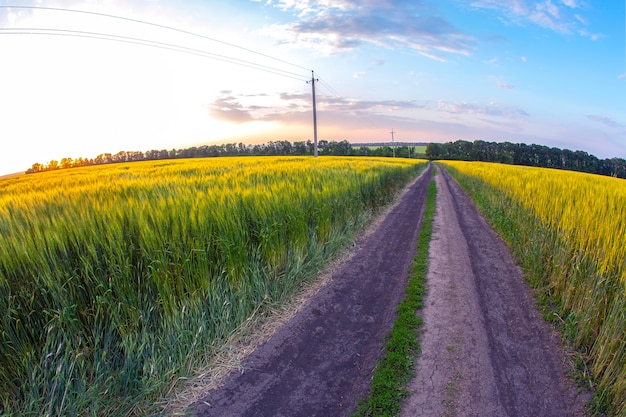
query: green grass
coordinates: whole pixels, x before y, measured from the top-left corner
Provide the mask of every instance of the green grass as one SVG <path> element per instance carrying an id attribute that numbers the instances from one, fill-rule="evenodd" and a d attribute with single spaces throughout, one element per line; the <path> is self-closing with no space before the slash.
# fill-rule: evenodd
<path id="1" fill-rule="evenodd" d="M 417 246 L 417 251 L 410 270 L 410 279 L 405 295 L 397 310 L 398 315 L 385 348 L 385 353 L 377 364 L 368 396 L 361 400 L 358 410 L 352 417 L 387 417 L 399 415 L 403 401 L 408 394 L 406 386 L 414 374 L 414 362 L 421 352 L 418 339 L 420 326 L 423 320 L 415 314 L 422 308 L 424 289 L 424 285 L 428 269 L 429 245 L 432 234 L 432 225 L 435 211 L 436 191 L 434 178 L 429 185 L 426 209 Z"/>

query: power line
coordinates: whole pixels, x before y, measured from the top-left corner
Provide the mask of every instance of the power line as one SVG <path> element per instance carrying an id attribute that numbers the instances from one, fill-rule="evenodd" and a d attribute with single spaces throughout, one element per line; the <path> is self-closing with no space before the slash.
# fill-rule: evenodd
<path id="1" fill-rule="evenodd" d="M 339 100 L 347 102 L 332 86 L 322 79 L 310 79 L 299 74 L 277 68 L 259 64 L 250 61 L 188 47 L 145 39 L 104 33 L 58 29 L 36 28 L 0 28 L 0 35 L 40 35 L 73 37 L 97 39 L 141 45 L 184 53 L 222 61 L 267 72 L 301 81 L 318 82 L 328 90 Z M 260 56 L 301 69 L 309 71 L 309 69 L 297 64 L 228 42 L 186 30 L 142 20 L 104 13 L 74 9 L 53 7 L 33 6 L 9 6 L 0 6 L 0 9 L 28 9 L 53 11 L 91 15 L 126 21 L 168 30 L 192 36 L 242 50 Z M 383 130 L 351 112 L 347 112 L 351 117 L 370 128 L 378 130 Z"/>
<path id="2" fill-rule="evenodd" d="M 268 72 L 301 81 L 307 80 L 299 74 L 281 69 L 255 63 L 250 61 L 174 44 L 127 36 L 96 32 L 64 29 L 36 28 L 0 28 L 0 34 L 13 35 L 63 36 L 95 39 L 141 45 L 211 58 Z M 30 9 L 78 13 L 115 19 L 151 26 L 184 34 L 215 42 L 302 69 L 309 70 L 304 67 L 254 50 L 189 31 L 141 20 L 103 13 L 72 9 L 35 6 L 0 6 L 0 8 Z M 315 155 L 317 158 L 317 130 L 315 96 L 315 79 L 313 71 L 311 71 L 312 76 L 311 80 L 313 97 L 313 115 L 315 143 Z"/>
<path id="3" fill-rule="evenodd" d="M 272 73 L 301 81 L 310 79 L 298 74 L 248 61 L 200 50 L 186 47 L 143 39 L 101 33 L 64 30 L 57 30 L 54 34 L 52 29 L 46 29 L 49 35 L 82 37 L 108 40 L 161 48 L 210 58 L 223 61 Z M 302 69 L 309 71 L 309 69 L 297 64 L 228 42 L 186 30 L 138 19 L 92 11 L 55 7 L 31 6 L 0 6 L 0 9 L 23 9 L 42 10 L 81 14 L 97 16 L 136 23 L 168 30 L 200 38 L 232 47 Z M 339 100 L 346 101 L 333 87 L 320 77 L 319 83 Z M 347 112 L 351 117 L 370 128 L 378 130 L 383 130 L 351 112 Z M 44 33 L 18 33 L 27 35 Z"/>
<path id="4" fill-rule="evenodd" d="M 318 72 L 319 84 L 321 84 L 322 88 L 327 90 L 336 98 L 343 102 L 348 102 L 348 100 L 340 95 L 330 84 L 320 77 Z M 372 129 L 382 131 L 382 128 L 371 123 L 365 118 L 365 119 L 352 112 L 347 112 L 349 116 L 365 126 Z"/>
<path id="5" fill-rule="evenodd" d="M 320 81 L 325 87 L 328 90 L 336 97 L 340 99 L 344 99 L 330 84 L 323 79 L 320 80 Z"/>
<path id="6" fill-rule="evenodd" d="M 353 111 L 346 111 L 347 114 L 356 121 L 368 128 L 382 131 L 382 128 L 371 123 L 367 119 L 369 118 L 363 118 Z M 350 100 L 343 97 L 337 95 L 328 89 L 328 85 L 324 82 L 320 81 L 320 85 L 318 86 L 322 90 L 326 90 L 330 96 L 333 96 L 338 99 L 339 102 L 349 103 Z"/>
<path id="7" fill-rule="evenodd" d="M 215 42 L 239 49 L 274 60 L 309 71 L 310 69 L 260 52 L 231 43 L 182 29 L 137 19 L 120 16 L 97 12 L 65 8 L 34 6 L 0 6 L 0 8 L 31 9 L 55 11 L 93 15 L 103 17 L 127 21 L 160 28 L 177 32 Z"/>
<path id="8" fill-rule="evenodd" d="M 230 63 L 267 72 L 305 82 L 309 79 L 299 74 L 237 58 L 227 56 L 198 49 L 190 48 L 178 45 L 138 38 L 104 33 L 61 29 L 39 28 L 0 28 L 0 35 L 41 35 L 74 37 L 105 40 L 152 47 L 200 56 Z"/>

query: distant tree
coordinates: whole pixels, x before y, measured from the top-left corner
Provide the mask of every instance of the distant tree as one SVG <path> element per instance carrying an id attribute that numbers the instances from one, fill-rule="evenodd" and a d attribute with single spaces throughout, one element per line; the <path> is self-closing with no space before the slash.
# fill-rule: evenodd
<path id="1" fill-rule="evenodd" d="M 425 154 L 427 159 L 431 160 L 444 159 L 445 159 L 443 151 L 443 146 L 441 143 L 437 143 L 431 142 L 426 147 Z"/>
<path id="2" fill-rule="evenodd" d="M 302 141 L 298 141 L 300 142 L 294 142 L 293 144 L 293 148 L 292 150 L 294 155 L 306 155 L 307 153 L 307 146 L 306 142 Z"/>
<path id="3" fill-rule="evenodd" d="M 245 155 L 249 153 L 249 151 L 248 146 L 241 142 L 237 145 L 238 149 L 238 153 L 241 155 Z"/>
<path id="4" fill-rule="evenodd" d="M 355 149 L 353 147 L 354 154 L 360 156 L 371 156 L 372 154 L 372 152 L 369 146 L 361 146 Z"/>
<path id="5" fill-rule="evenodd" d="M 270 141 L 266 146 L 265 152 L 270 155 L 291 155 L 292 151 L 292 146 L 291 142 L 284 140 L 279 141 Z"/>
<path id="6" fill-rule="evenodd" d="M 326 153 L 327 155 L 344 156 L 349 155 L 353 146 L 346 140 L 338 142 L 329 142 L 327 146 Z"/>
<path id="7" fill-rule="evenodd" d="M 307 149 L 307 155 L 313 155 L 314 153 L 314 146 L 315 148 L 314 142 L 309 139 L 306 143 Z"/>
<path id="8" fill-rule="evenodd" d="M 463 140 L 457 140 L 453 142 L 427 144 L 424 156 L 431 160 L 444 159 L 471 160 L 574 170 L 622 178 L 626 178 L 626 160 L 620 158 L 600 159 L 583 151 L 573 151 L 554 147 L 550 148 L 544 145 L 505 142 L 501 143 L 478 140 L 471 142 Z M 229 156 L 236 155 L 314 155 L 314 145 L 312 140 L 291 142 L 283 140 L 247 146 L 241 142 L 237 144 L 207 145 L 182 149 L 139 151 L 121 151 L 115 154 L 105 153 L 98 155 L 95 159 L 73 158 L 63 158 L 60 163 L 54 159 L 46 165 L 35 163 L 25 172 L 30 173 L 98 164 L 164 159 Z M 405 144 L 392 147 L 385 143 L 379 143 L 376 147 L 362 146 L 354 148 L 348 140 L 336 141 L 320 140 L 318 144 L 319 155 L 349 155 L 390 157 L 395 154 L 398 158 L 416 157 L 414 150 Z"/>
<path id="9" fill-rule="evenodd" d="M 34 163 L 27 171 L 26 169 L 26 173 L 34 173 L 41 172 L 44 170 L 44 166 L 42 164 L 38 163 Z"/>
<path id="10" fill-rule="evenodd" d="M 574 151 L 535 144 L 528 145 L 523 143 L 517 144 L 506 142 L 500 143 L 477 140 L 472 143 L 461 140 L 453 142 L 441 143 L 429 143 L 426 148 L 426 157 L 431 160 L 441 159 L 446 160 L 465 159 L 470 160 L 552 168 L 571 170 L 626 178 L 626 161 L 619 158 L 606 159 L 602 160 L 583 151 Z"/>
<path id="11" fill-rule="evenodd" d="M 626 160 L 619 158 L 612 158 L 609 160 L 611 176 L 619 178 L 626 178 Z"/>
<path id="12" fill-rule="evenodd" d="M 111 157 L 111 161 L 115 163 L 127 162 L 128 160 L 128 153 L 124 151 L 120 151 Z"/>
<path id="13" fill-rule="evenodd" d="M 73 167 L 73 160 L 74 159 L 65 157 L 61 159 L 60 166 L 61 169 L 65 169 Z"/>
<path id="14" fill-rule="evenodd" d="M 127 152 L 127 161 L 140 161 L 145 160 L 145 156 L 143 152 L 139 151 L 129 151 L 131 152 Z"/>
<path id="15" fill-rule="evenodd" d="M 113 159 L 112 154 L 108 153 L 98 155 L 94 160 L 94 163 L 97 164 L 106 164 L 111 163 Z"/>

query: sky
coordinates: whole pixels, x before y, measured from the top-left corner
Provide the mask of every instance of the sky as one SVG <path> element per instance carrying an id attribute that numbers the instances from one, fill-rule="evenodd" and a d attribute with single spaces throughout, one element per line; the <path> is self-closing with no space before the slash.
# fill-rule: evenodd
<path id="1" fill-rule="evenodd" d="M 93 158 L 102 153 L 157 150 L 226 143 L 261 143 L 279 140 L 300 141 L 313 140 L 312 86 L 310 82 L 314 70 L 319 140 L 347 140 L 354 143 L 381 142 L 395 142 L 445 142 L 459 139 L 538 144 L 585 151 L 600 157 L 626 157 L 626 0 L 167 0 L 0 0 L 0 175 L 25 170 L 35 164 L 63 158 Z"/>

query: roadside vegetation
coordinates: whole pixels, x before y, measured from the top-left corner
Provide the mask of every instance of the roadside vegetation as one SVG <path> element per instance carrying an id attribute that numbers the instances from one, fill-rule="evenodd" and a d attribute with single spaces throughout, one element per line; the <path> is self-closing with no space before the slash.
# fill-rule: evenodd
<path id="1" fill-rule="evenodd" d="M 222 158 L 135 162 L 70 169 L 0 180 L 0 338 L 0 415 L 40 416 L 45 415 L 148 415 L 158 410 L 157 399 L 171 393 L 178 383 L 208 360 L 221 342 L 250 315 L 276 303 L 301 286 L 366 223 L 371 213 L 392 200 L 395 193 L 427 166 L 425 161 L 399 159 L 312 157 L 227 157 Z"/>
<path id="2" fill-rule="evenodd" d="M 540 168 L 518 167 L 489 163 L 445 161 L 441 162 L 455 177 L 485 215 L 510 245 L 527 273 L 527 278 L 536 291 L 545 316 L 559 325 L 564 335 L 575 348 L 582 353 L 577 365 L 587 382 L 597 384 L 593 410 L 626 417 L 626 182 L 622 179 Z"/>
<path id="3" fill-rule="evenodd" d="M 406 387 L 415 373 L 414 364 L 420 353 L 419 338 L 419 328 L 423 320 L 416 314 L 422 307 L 426 278 L 428 270 L 429 246 L 432 233 L 432 225 L 434 217 L 437 189 L 433 178 L 429 185 L 426 209 L 420 231 L 417 249 L 410 271 L 410 277 L 405 296 L 397 310 L 398 315 L 396 319 L 389 339 L 385 347 L 385 353 L 376 366 L 372 380 L 370 393 L 360 401 L 358 411 L 351 417 L 389 417 L 399 415 L 403 401 L 409 393 Z"/>

